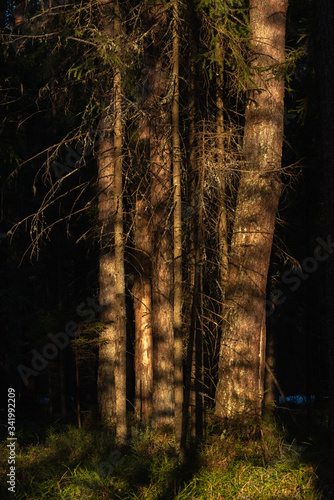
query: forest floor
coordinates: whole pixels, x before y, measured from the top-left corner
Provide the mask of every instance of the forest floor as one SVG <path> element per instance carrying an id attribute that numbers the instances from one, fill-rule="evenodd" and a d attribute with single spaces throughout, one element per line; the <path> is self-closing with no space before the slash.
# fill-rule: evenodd
<path id="1" fill-rule="evenodd" d="M 226 500 L 257 500 L 334 499 L 333 465 L 328 462 L 328 447 L 325 430 L 315 424 L 307 425 L 303 411 L 282 415 L 264 423 L 260 431 L 253 435 L 237 426 L 226 429 L 209 417 L 205 439 L 198 445 L 193 444 L 184 463 L 180 464 L 175 453 L 172 440 L 166 435 L 157 436 L 151 431 L 140 432 L 133 427 L 131 440 L 124 449 L 117 449 L 112 432 L 98 430 L 87 423 L 80 429 L 71 424 L 62 424 L 43 426 L 39 423 L 27 420 L 21 422 L 17 435 L 15 475 L 16 487 L 15 494 L 8 491 L 6 483 L 8 470 L 8 442 L 5 435 L 0 443 L 0 471 L 2 478 L 0 500 L 13 499 L 41 500 L 100 499 L 139 500 Z"/>

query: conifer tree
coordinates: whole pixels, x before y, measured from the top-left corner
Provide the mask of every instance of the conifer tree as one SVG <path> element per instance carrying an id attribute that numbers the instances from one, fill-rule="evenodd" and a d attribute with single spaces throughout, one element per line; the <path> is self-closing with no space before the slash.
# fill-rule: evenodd
<path id="1" fill-rule="evenodd" d="M 283 131 L 284 93 L 285 27 L 286 22 L 287 0 L 261 2 L 257 0 L 251 0 L 250 5 L 250 24 L 253 48 L 250 58 L 253 75 L 252 85 L 249 89 L 245 120 L 243 155 L 244 163 L 240 178 L 231 245 L 226 303 L 228 310 L 225 329 L 221 341 L 219 365 L 219 378 L 215 399 L 217 416 L 231 418 L 241 415 L 246 418 L 248 414 L 259 416 L 261 413 L 265 359 L 266 324 L 265 309 L 267 277 L 276 217 L 281 190 L 281 166 Z"/>

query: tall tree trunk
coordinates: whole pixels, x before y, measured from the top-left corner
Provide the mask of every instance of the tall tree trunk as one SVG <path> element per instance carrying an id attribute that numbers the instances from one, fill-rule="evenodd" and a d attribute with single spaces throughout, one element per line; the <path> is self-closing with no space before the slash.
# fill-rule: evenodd
<path id="1" fill-rule="evenodd" d="M 191 406 L 191 411 L 192 437 L 198 437 L 203 433 L 198 431 L 202 420 L 202 405 L 196 391 L 202 390 L 203 386 L 198 384 L 198 379 L 202 380 L 202 374 L 201 326 L 200 324 L 202 300 L 201 294 L 202 268 L 201 264 L 203 245 L 203 218 L 204 196 L 204 178 L 205 158 L 202 154 L 202 160 L 200 168 L 198 183 L 195 190 L 195 171 L 191 172 L 193 177 L 192 196 L 192 206 L 198 206 L 198 212 L 192 213 L 191 232 L 191 255 L 193 256 L 191 261 L 192 297 L 190 323 L 185 370 L 185 389 L 184 393 L 182 427 L 181 452 L 180 454 L 182 461 L 185 456 L 186 442 L 189 414 L 189 402 Z M 195 132 L 195 116 L 196 112 L 194 107 L 195 99 L 194 88 L 191 83 L 189 115 L 190 121 L 190 133 L 189 142 L 192 149 L 190 152 L 190 165 L 193 170 L 198 162 L 196 157 L 195 150 L 196 141 Z M 204 151 L 204 132 L 203 134 L 203 153 Z"/>
<path id="2" fill-rule="evenodd" d="M 173 281 L 171 223 L 170 219 L 171 207 L 171 154 L 168 134 L 169 120 L 167 110 L 162 110 L 151 130 L 150 147 L 151 173 L 152 177 L 151 184 L 151 202 L 153 211 L 152 220 L 154 241 L 152 278 L 152 320 L 154 351 L 153 365 L 154 371 L 153 406 L 153 423 L 155 427 L 174 424 L 174 348 L 172 295 Z"/>
<path id="3" fill-rule="evenodd" d="M 174 235 L 174 312 L 174 328 L 175 362 L 175 373 L 174 377 L 175 389 L 175 436 L 176 448 L 180 449 L 182 429 L 183 382 L 183 349 L 182 326 L 182 226 L 181 203 L 181 154 L 179 128 L 179 9 L 178 0 L 173 0 L 173 78 L 174 90 L 172 106 L 172 138 L 174 205 Z"/>
<path id="4" fill-rule="evenodd" d="M 199 277 L 196 313 L 195 344 L 195 432 L 196 438 L 202 439 L 204 428 L 204 370 L 203 347 L 203 266 L 199 263 Z M 199 239 L 198 237 L 199 250 L 201 249 L 202 237 L 202 229 L 199 229 Z M 203 223 L 199 221 L 199 227 Z"/>
<path id="5" fill-rule="evenodd" d="M 117 305 L 117 314 L 116 318 L 117 324 L 116 361 L 115 372 L 115 377 L 117 381 L 115 395 L 116 393 L 116 439 L 119 444 L 123 444 L 127 436 L 126 411 L 126 316 L 125 293 L 124 249 L 123 222 L 123 195 L 122 168 L 123 164 L 122 159 L 123 135 L 122 124 L 122 104 L 121 100 L 122 92 L 121 72 L 119 67 L 117 67 L 114 76 L 114 96 L 115 116 L 114 135 L 115 187 L 115 203 L 116 207 L 115 220 L 115 270 L 116 272 L 115 289 Z M 119 1 L 115 1 L 115 8 L 114 29 L 116 40 L 116 44 L 120 51 L 121 43 L 120 35 L 121 33 Z"/>
<path id="6" fill-rule="evenodd" d="M 333 240 L 334 230 L 334 124 L 334 106 L 333 97 L 334 75 L 334 34 L 333 30 L 334 14 L 334 6 L 332 1 L 324 0 L 316 3 L 316 8 L 318 28 L 317 37 L 317 49 L 316 54 L 320 120 L 320 157 L 322 165 L 326 211 L 326 235 Z M 334 456 L 334 337 L 333 333 L 334 315 L 334 267 L 333 256 L 327 260 L 326 277 L 326 324 L 329 359 L 330 395 L 330 410 L 329 429 L 331 440 L 332 453 Z"/>
<path id="7" fill-rule="evenodd" d="M 217 41 L 216 50 L 217 65 L 216 74 L 216 129 L 217 137 L 216 141 L 217 147 L 217 160 L 219 172 L 219 179 L 220 183 L 219 190 L 219 202 L 217 227 L 218 237 L 218 251 L 220 282 L 222 293 L 222 301 L 225 302 L 225 292 L 227 283 L 228 269 L 228 251 L 227 228 L 226 190 L 224 152 L 225 152 L 224 137 L 224 112 L 223 89 L 223 71 L 222 66 L 224 54 L 222 43 L 219 39 L 221 35 L 220 31 L 222 31 L 217 3 L 215 3 L 216 14 L 218 18 L 216 21 Z"/>
<path id="8" fill-rule="evenodd" d="M 288 4 L 287 0 L 269 0 L 265 2 L 258 0 L 250 0 L 250 23 L 252 32 L 253 52 L 251 64 L 255 86 L 250 92 L 246 113 L 246 122 L 244 136 L 244 153 L 245 165 L 240 180 L 232 239 L 226 302 L 228 307 L 227 326 L 221 341 L 219 365 L 219 379 L 216 392 L 216 416 L 229 418 L 261 414 L 265 357 L 265 307 L 267 278 L 276 216 L 281 189 L 280 175 L 283 134 L 284 82 L 281 65 L 284 61 L 285 47 L 285 17 Z"/>
<path id="9" fill-rule="evenodd" d="M 152 4 L 147 16 L 150 22 L 152 42 L 146 54 L 146 60 L 148 75 L 148 96 L 146 100 L 150 120 L 149 127 L 151 190 L 150 195 L 152 214 L 151 222 L 152 226 L 152 325 L 153 347 L 153 375 L 154 379 L 152 401 L 152 423 L 155 428 L 174 427 L 174 339 L 173 316 L 173 274 L 172 229 L 172 205 L 173 197 L 172 188 L 170 131 L 171 127 L 170 112 L 169 73 L 166 67 L 167 58 L 164 53 L 167 22 L 166 4 L 160 0 Z"/>
<path id="10" fill-rule="evenodd" d="M 114 161 L 113 157 L 114 149 L 113 135 L 106 117 L 100 122 L 100 133 L 101 137 L 98 154 L 99 207 L 99 217 L 101 228 L 101 249 L 99 265 L 99 282 L 100 290 L 99 301 L 101 309 L 101 320 L 106 324 L 100 335 L 98 375 L 98 396 L 99 416 L 101 423 L 115 417 L 115 365 L 117 330 L 117 324 L 115 320 L 115 314 L 117 302 L 115 286 L 116 274 L 115 257 L 113 249 L 114 241 L 114 214 L 115 210 L 114 189 Z"/>
<path id="11" fill-rule="evenodd" d="M 151 313 L 152 304 L 151 295 L 151 264 L 152 252 L 151 229 L 149 223 L 148 200 L 139 193 L 136 202 L 135 227 L 135 244 L 136 250 L 135 255 L 136 259 L 135 264 L 137 270 L 133 287 L 134 303 L 135 327 L 135 408 L 137 419 L 145 424 L 152 415 L 153 366 L 153 347 Z"/>
<path id="12" fill-rule="evenodd" d="M 189 130 L 189 154 L 187 162 L 189 185 L 188 197 L 190 201 L 189 233 L 188 260 L 189 308 L 189 318 L 188 316 L 189 328 L 187 342 L 187 351 L 184 375 L 184 392 L 182 422 L 182 431 L 180 447 L 180 457 L 182 461 L 185 457 L 185 451 L 189 417 L 189 405 L 191 416 L 191 433 L 194 438 L 196 434 L 195 425 L 195 407 L 196 403 L 195 398 L 195 330 L 197 307 L 198 279 L 196 279 L 197 246 L 196 243 L 197 219 L 198 214 L 195 208 L 200 203 L 198 193 L 197 178 L 198 174 L 197 170 L 196 133 L 196 122 L 197 114 L 195 80 L 195 57 L 197 53 L 197 48 L 194 40 L 193 27 L 194 13 L 191 7 L 188 9 L 189 15 L 190 45 L 188 65 L 188 89 L 189 97 L 188 108 Z"/>
<path id="13" fill-rule="evenodd" d="M 102 310 L 102 318 L 109 323 L 101 337 L 102 342 L 100 350 L 100 373 L 99 388 L 101 397 L 100 402 L 101 417 L 110 417 L 113 412 L 113 398 L 115 398 L 116 434 L 117 443 L 121 444 L 125 442 L 127 434 L 126 419 L 126 318 L 125 295 L 124 252 L 123 221 L 122 151 L 123 139 L 122 121 L 121 84 L 121 72 L 117 66 L 114 73 L 113 93 L 114 111 L 114 122 L 113 137 L 111 141 L 110 125 L 107 121 L 108 117 L 103 120 L 102 125 L 104 136 L 101 142 L 99 159 L 100 207 L 100 219 L 102 223 L 102 231 L 106 230 L 105 237 L 107 245 L 110 245 L 110 238 L 114 229 L 114 248 L 104 248 L 100 261 L 100 299 Z M 113 30 L 118 50 L 121 46 L 120 35 L 121 31 L 119 3 L 115 1 Z M 110 31 L 106 30 L 106 36 Z"/>
<path id="14" fill-rule="evenodd" d="M 173 269 L 171 227 L 171 222 L 169 218 L 171 211 L 171 171 L 169 138 L 167 138 L 169 121 L 166 115 L 162 115 L 160 124 L 156 123 L 151 134 L 151 165 L 152 181 L 151 200 L 153 211 L 152 219 L 154 240 L 152 279 L 152 303 L 153 355 L 154 384 L 153 391 L 153 427 L 174 426 L 174 345 L 173 322 Z"/>
<path id="15" fill-rule="evenodd" d="M 205 122 L 203 122 L 202 146 L 201 157 L 201 162 L 199 178 L 199 207 L 197 224 L 196 247 L 196 285 L 194 299 L 194 306 L 195 352 L 195 356 L 194 360 L 195 364 L 195 378 L 194 382 L 195 396 L 195 436 L 200 439 L 203 437 L 204 415 L 204 398 L 203 394 L 204 384 L 204 369 L 203 346 L 203 267 L 204 231 L 204 189 L 206 162 L 205 131 Z"/>

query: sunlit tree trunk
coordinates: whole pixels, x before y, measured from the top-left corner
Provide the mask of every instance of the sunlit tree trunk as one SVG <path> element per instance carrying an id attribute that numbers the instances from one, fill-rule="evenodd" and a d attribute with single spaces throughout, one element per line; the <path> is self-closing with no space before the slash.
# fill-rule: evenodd
<path id="1" fill-rule="evenodd" d="M 197 142 L 196 137 L 196 116 L 195 66 L 194 59 L 195 55 L 194 44 L 190 54 L 189 77 L 188 75 L 189 87 L 189 104 L 188 108 L 189 126 L 189 161 L 190 193 L 190 203 L 191 207 L 190 228 L 189 268 L 190 290 L 190 326 L 188 334 L 187 359 L 185 369 L 185 386 L 183 418 L 183 443 L 185 447 L 185 443 L 188 424 L 188 408 L 190 403 L 191 427 L 191 433 L 192 437 L 196 437 L 196 407 L 195 384 L 195 341 L 196 317 L 198 309 L 198 299 L 199 281 L 198 277 L 200 253 L 199 251 L 200 247 L 198 243 L 198 228 L 200 223 L 202 212 L 202 188 L 198 193 L 198 186 L 203 184 L 198 179 L 198 161 L 196 149 Z"/>
<path id="2" fill-rule="evenodd" d="M 203 267 L 200 262 L 198 271 L 199 275 L 198 286 L 195 324 L 196 325 L 195 330 L 195 434 L 196 438 L 202 439 L 204 430 L 204 372 L 203 333 Z M 199 253 L 201 253 L 202 241 L 202 229 L 199 229 L 198 241 L 199 249 Z M 199 221 L 199 225 L 203 223 Z"/>
<path id="3" fill-rule="evenodd" d="M 115 172 L 115 201 L 116 205 L 115 222 L 115 246 L 116 286 L 117 314 L 117 322 L 118 334 L 116 348 L 116 360 L 115 375 L 117 382 L 115 385 L 116 389 L 116 438 L 119 443 L 124 443 L 127 437 L 126 414 L 126 320 L 125 287 L 124 252 L 123 217 L 123 210 L 122 153 L 123 141 L 122 118 L 122 89 L 121 72 L 119 68 L 116 68 L 114 79 L 114 94 L 115 116 L 114 138 Z M 119 49 L 121 48 L 120 36 L 121 31 L 119 2 L 115 2 L 115 9 L 114 30 Z"/>
<path id="4" fill-rule="evenodd" d="M 165 53 L 167 20 L 168 19 L 167 6 L 164 2 L 158 1 L 151 5 L 147 16 L 150 26 L 150 35 L 152 42 L 146 51 L 147 85 L 148 96 L 145 104 L 148 116 L 149 126 L 150 172 L 150 191 L 152 244 L 152 326 L 153 348 L 153 375 L 154 379 L 152 399 L 152 424 L 155 429 L 166 427 L 174 428 L 174 340 L 173 307 L 173 250 L 172 241 L 173 213 L 172 169 L 171 126 L 170 108 L 171 104 L 169 82 L 170 73 L 167 67 L 167 58 Z"/>
<path id="5" fill-rule="evenodd" d="M 216 52 L 217 63 L 216 74 L 216 131 L 217 159 L 219 175 L 219 200 L 217 229 L 218 235 L 218 254 L 220 278 L 220 284 L 222 292 L 222 301 L 225 302 L 225 292 L 227 283 L 228 263 L 227 221 L 225 173 L 226 169 L 224 162 L 224 154 L 225 150 L 224 139 L 224 112 L 223 89 L 223 71 L 222 67 L 224 59 L 224 53 L 221 40 L 222 30 L 217 2 L 215 2 L 216 14 L 216 29 L 217 33 Z"/>
<path id="6" fill-rule="evenodd" d="M 99 280 L 100 292 L 99 299 L 101 310 L 101 320 L 106 324 L 100 335 L 98 375 L 98 396 L 99 416 L 101 423 L 115 417 L 115 366 L 117 327 L 115 319 L 116 304 L 117 304 L 115 287 L 116 271 L 114 249 L 114 214 L 115 210 L 114 189 L 114 144 L 112 131 L 106 116 L 100 124 L 100 142 L 98 156 L 99 204 L 99 214 L 101 242 L 101 249 L 99 265 Z"/>
<path id="7" fill-rule="evenodd" d="M 168 134 L 169 122 L 168 116 L 163 112 L 159 115 L 160 123 L 156 122 L 151 133 L 151 201 L 153 212 L 152 218 L 154 246 L 153 250 L 152 289 L 152 299 L 153 359 L 154 378 L 153 399 L 153 425 L 158 428 L 165 425 L 174 426 L 174 342 L 173 319 L 173 263 L 171 229 L 171 203 L 172 199 L 171 178 L 171 153 Z"/>
<path id="8" fill-rule="evenodd" d="M 108 418 L 115 414 L 116 420 L 116 439 L 121 445 L 126 439 L 126 323 L 124 257 L 123 210 L 122 161 L 123 132 L 122 128 L 121 77 L 120 68 L 116 67 L 114 73 L 113 90 L 114 122 L 112 132 L 110 122 L 111 116 L 107 113 L 102 122 L 101 139 L 99 155 L 99 185 L 100 189 L 99 206 L 99 214 L 102 227 L 102 251 L 100 259 L 100 304 L 102 308 L 102 318 L 107 324 L 105 329 L 101 336 L 101 341 L 99 357 L 99 376 L 98 387 L 100 396 L 99 400 L 101 418 Z M 119 5 L 116 1 L 113 5 L 114 11 L 113 31 L 120 50 L 119 36 L 121 30 Z M 113 246 L 110 245 L 114 236 Z M 106 29 L 106 35 L 110 34 Z"/>
<path id="9" fill-rule="evenodd" d="M 152 252 L 151 229 L 149 222 L 150 216 L 148 200 L 139 193 L 136 202 L 135 227 L 135 260 L 136 274 L 133 288 L 134 302 L 135 328 L 135 408 L 137 419 L 142 422 L 147 422 L 152 415 L 153 366 L 153 347 L 151 313 L 152 306 L 151 293 L 151 264 Z"/>
<path id="10" fill-rule="evenodd" d="M 219 379 L 216 392 L 216 416 L 231 418 L 241 415 L 260 415 L 262 406 L 265 357 L 266 322 L 265 313 L 266 286 L 276 215 L 281 189 L 280 173 L 283 135 L 284 79 L 281 65 L 284 61 L 286 12 L 288 4 L 287 0 L 251 0 L 250 5 L 250 24 L 252 32 L 253 52 L 251 62 L 255 86 L 249 92 L 244 135 L 244 167 L 240 180 L 231 247 L 229 267 L 229 278 L 226 297 L 227 309 L 227 326 L 222 336 L 219 364 Z"/>
<path id="11" fill-rule="evenodd" d="M 175 435 L 176 449 L 180 448 L 182 428 L 183 383 L 183 349 L 182 326 L 182 226 L 181 203 L 181 155 L 179 125 L 179 17 L 179 9 L 178 0 L 173 0 L 173 76 L 174 92 L 172 106 L 172 139 L 174 203 L 173 221 L 174 225 L 173 239 L 174 249 L 174 334 L 175 356 L 175 374 L 174 378 L 175 388 Z"/>
<path id="12" fill-rule="evenodd" d="M 194 378 L 195 400 L 195 436 L 200 439 L 203 437 L 204 423 L 204 398 L 203 394 L 204 384 L 204 370 L 203 347 L 203 262 L 204 240 L 204 188 L 206 164 L 206 149 L 205 144 L 206 126 L 204 121 L 203 126 L 201 154 L 199 163 L 200 169 L 198 183 L 198 200 L 199 204 L 198 213 L 196 237 L 195 263 L 195 285 L 193 309 L 192 314 L 194 322 L 195 343 L 194 370 L 195 380 Z"/>

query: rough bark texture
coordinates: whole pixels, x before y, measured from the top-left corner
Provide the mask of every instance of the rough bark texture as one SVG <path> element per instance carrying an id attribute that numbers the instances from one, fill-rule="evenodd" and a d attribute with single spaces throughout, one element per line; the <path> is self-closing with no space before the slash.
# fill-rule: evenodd
<path id="1" fill-rule="evenodd" d="M 198 206 L 198 212 L 193 213 L 191 220 L 191 265 L 190 269 L 192 298 L 191 305 L 190 325 L 187 349 L 187 356 L 185 370 L 185 386 L 183 408 L 181 451 L 181 458 L 184 459 L 189 412 L 189 403 L 191 408 L 191 433 L 193 437 L 200 438 L 203 434 L 203 334 L 201 321 L 203 312 L 203 291 L 202 287 L 203 275 L 202 259 L 203 255 L 203 225 L 204 191 L 205 154 L 204 139 L 204 125 L 203 128 L 203 142 L 201 159 L 198 159 L 194 153 L 190 154 L 192 173 L 192 207 Z M 195 146 L 197 142 L 195 134 L 195 122 L 196 112 L 195 107 L 194 80 L 190 79 L 190 104 L 189 115 L 191 119 L 189 141 L 195 152 Z M 199 172 L 195 172 L 198 167 Z M 194 72 L 190 71 L 191 76 Z"/>
<path id="2" fill-rule="evenodd" d="M 115 256 L 112 250 L 114 230 L 114 165 L 113 156 L 114 144 L 111 130 L 106 118 L 100 123 L 101 138 L 98 155 L 99 206 L 99 214 L 101 241 L 101 247 L 99 275 L 100 294 L 99 299 L 101 310 L 101 319 L 106 325 L 100 336 L 98 376 L 98 397 L 99 415 L 101 423 L 115 416 L 115 349 L 117 334 L 117 325 L 115 320 L 116 300 L 115 279 Z"/>
<path id="3" fill-rule="evenodd" d="M 323 171 L 324 189 L 326 208 L 326 233 L 333 242 L 334 228 L 334 106 L 333 96 L 334 80 L 334 33 L 333 29 L 334 15 L 334 3 L 330 0 L 324 0 L 316 3 L 318 29 L 317 36 L 317 49 L 316 53 L 319 105 L 320 127 L 320 157 Z M 329 429 L 331 437 L 332 452 L 334 456 L 334 337 L 333 333 L 334 315 L 334 260 L 332 255 L 327 261 L 326 276 L 326 324 L 329 360 L 330 388 L 330 412 Z"/>
<path id="4" fill-rule="evenodd" d="M 157 130 L 161 127 L 156 124 L 155 130 L 151 136 L 151 162 L 152 184 L 151 201 L 154 212 L 152 217 L 154 237 L 152 295 L 153 303 L 152 307 L 153 353 L 154 384 L 153 393 L 153 423 L 156 428 L 166 425 L 174 426 L 174 345 L 173 322 L 173 281 L 171 223 L 169 219 L 171 204 L 171 180 L 170 147 L 165 136 L 167 127 Z"/>
<path id="5" fill-rule="evenodd" d="M 244 147 L 245 165 L 240 180 L 231 247 L 227 293 L 227 326 L 222 336 L 219 365 L 219 380 L 216 393 L 216 416 L 231 418 L 241 415 L 259 415 L 261 411 L 263 388 L 265 344 L 265 307 L 267 276 L 276 216 L 281 189 L 280 174 L 283 133 L 284 81 L 278 65 L 284 61 L 285 47 L 285 31 L 287 0 L 269 0 L 265 2 L 254 0 L 250 2 L 250 20 L 254 50 L 251 64 L 254 72 L 255 89 L 250 92 L 250 97 L 246 112 L 246 122 L 244 136 Z"/>
<path id="6" fill-rule="evenodd" d="M 183 382 L 183 349 L 182 326 L 182 226 L 181 203 L 181 154 L 179 128 L 179 11 L 178 0 L 174 0 L 173 5 L 173 77 L 174 91 L 172 107 L 172 139 L 174 203 L 174 229 L 173 233 L 174 253 L 174 324 L 175 368 L 174 382 L 175 384 L 175 436 L 176 448 L 180 449 L 182 429 Z"/>
<path id="7" fill-rule="evenodd" d="M 135 230 L 136 259 L 135 264 L 137 271 L 135 278 L 133 290 L 134 300 L 135 330 L 135 408 L 137 419 L 143 422 L 147 422 L 152 415 L 153 366 L 153 346 L 151 316 L 151 265 L 152 251 L 151 230 L 149 223 L 148 201 L 139 195 L 136 205 Z"/>
<path id="8" fill-rule="evenodd" d="M 194 17 L 193 9 L 189 8 L 190 47 L 188 65 L 188 88 L 189 98 L 188 107 L 189 129 L 189 141 L 187 166 L 189 178 L 189 187 L 191 206 L 191 211 L 189 223 L 188 272 L 189 302 L 189 307 L 185 313 L 190 316 L 185 320 L 189 325 L 189 329 L 187 337 L 187 351 L 184 375 L 184 392 L 182 422 L 182 430 L 180 452 L 180 459 L 184 460 L 189 417 L 189 407 L 190 405 L 191 425 L 191 434 L 195 438 L 195 404 L 195 335 L 195 317 L 197 309 L 196 305 L 197 303 L 196 297 L 198 288 L 196 277 L 196 241 L 197 219 L 197 211 L 194 210 L 198 202 L 196 195 L 198 190 L 197 185 L 197 173 L 196 130 L 197 114 L 195 82 L 195 54 L 197 54 L 197 48 L 194 41 L 194 35 L 192 31 L 193 25 L 192 21 Z"/>
<path id="9" fill-rule="evenodd" d="M 116 438 L 118 443 L 123 444 L 127 436 L 126 409 L 126 311 L 125 288 L 124 251 L 123 218 L 123 190 L 122 153 L 123 141 L 122 118 L 122 86 L 120 69 L 117 67 L 114 75 L 114 95 L 115 117 L 114 133 L 115 189 L 115 255 L 116 277 L 115 286 L 117 306 L 116 312 L 117 332 L 115 378 L 118 382 L 115 384 L 116 392 Z M 121 34 L 119 2 L 115 2 L 115 13 L 114 26 L 115 36 L 119 38 Z M 117 44 L 121 48 L 120 39 Z"/>
<path id="10" fill-rule="evenodd" d="M 98 162 L 98 171 L 100 192 L 99 199 L 99 215 L 101 226 L 101 240 L 102 246 L 100 260 L 100 305 L 102 309 L 102 320 L 106 322 L 106 327 L 102 333 L 99 355 L 98 388 L 100 417 L 102 421 L 116 415 L 116 439 L 119 444 L 124 443 L 127 437 L 126 418 L 126 318 L 125 295 L 124 254 L 123 223 L 122 152 L 123 132 L 122 128 L 121 77 L 120 68 L 114 70 L 113 89 L 114 117 L 108 111 L 101 122 L 101 139 Z M 114 8 L 114 23 L 104 24 L 104 33 L 106 37 L 114 36 L 118 38 L 121 34 L 119 2 L 114 2 L 109 6 Z M 117 39 L 117 47 L 122 46 Z M 105 13 L 105 5 L 101 12 Z"/>
<path id="11" fill-rule="evenodd" d="M 219 63 L 217 64 L 216 89 L 216 125 L 217 137 L 216 141 L 217 145 L 217 161 L 220 174 L 219 203 L 217 229 L 218 233 L 218 255 L 219 263 L 220 281 L 222 292 L 222 301 L 225 302 L 225 292 L 228 274 L 228 251 L 227 228 L 226 190 L 224 152 L 225 154 L 224 133 L 224 112 L 223 89 L 223 80 L 222 69 Z M 218 40 L 216 47 L 216 56 L 218 61 L 224 61 L 224 52 L 219 38 L 219 34 L 222 28 L 219 20 L 216 20 L 216 28 Z M 217 1 L 215 5 L 218 15 Z"/>
<path id="12" fill-rule="evenodd" d="M 167 17 L 164 2 L 158 1 L 151 5 L 147 17 L 151 27 L 150 34 L 154 41 L 147 50 L 146 59 L 148 78 L 148 96 L 146 100 L 146 107 L 149 119 L 150 162 L 151 188 L 150 198 L 152 213 L 151 223 L 152 227 L 152 325 L 153 347 L 153 374 L 154 380 L 152 402 L 152 424 L 156 429 L 166 426 L 174 427 L 174 340 L 173 317 L 173 263 L 172 240 L 172 186 L 170 130 L 171 129 L 169 87 L 168 82 L 167 59 L 164 54 Z"/>

